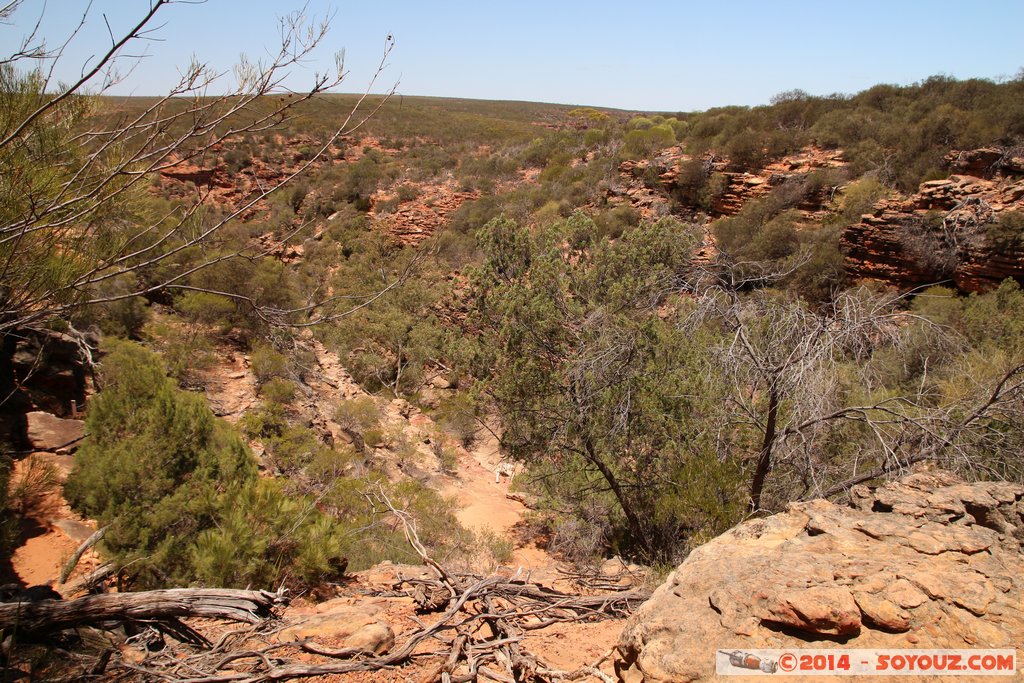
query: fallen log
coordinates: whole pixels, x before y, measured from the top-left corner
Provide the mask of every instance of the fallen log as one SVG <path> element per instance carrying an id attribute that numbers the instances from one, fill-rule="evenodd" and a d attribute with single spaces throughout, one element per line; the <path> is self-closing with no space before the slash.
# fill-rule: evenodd
<path id="1" fill-rule="evenodd" d="M 256 624 L 270 616 L 273 607 L 287 602 L 283 594 L 266 591 L 219 589 L 168 589 L 141 592 L 94 595 L 70 601 L 49 600 L 12 602 L 0 604 L 0 629 L 5 633 L 17 632 L 22 634 L 41 635 L 79 626 L 116 622 L 176 620 L 185 617 L 203 617 L 236 621 Z"/>

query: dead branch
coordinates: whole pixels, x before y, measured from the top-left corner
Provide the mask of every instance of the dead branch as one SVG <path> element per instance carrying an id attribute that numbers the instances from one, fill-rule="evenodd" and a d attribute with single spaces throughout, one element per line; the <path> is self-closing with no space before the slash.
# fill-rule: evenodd
<path id="1" fill-rule="evenodd" d="M 95 532 L 91 535 L 80 545 L 63 566 L 59 576 L 58 583 L 63 584 L 74 569 L 80 559 L 82 554 L 101 540 L 105 535 L 110 525 L 108 524 Z"/>
<path id="2" fill-rule="evenodd" d="M 598 668 L 608 656 L 569 672 L 554 669 L 523 647 L 523 634 L 557 623 L 623 618 L 649 596 L 644 591 L 620 589 L 608 593 L 582 594 L 565 593 L 543 585 L 497 575 L 485 576 L 453 573 L 431 559 L 416 532 L 414 519 L 381 494 L 373 499 L 388 508 L 405 528 L 407 539 L 434 572 L 435 578 L 401 578 L 387 590 L 372 593 L 377 596 L 406 596 L 440 594 L 441 599 L 429 608 L 444 611 L 430 624 L 415 620 L 418 626 L 402 635 L 397 646 L 390 652 L 376 656 L 360 648 L 324 646 L 309 639 L 281 642 L 268 640 L 284 626 L 267 621 L 272 607 L 284 601 L 280 594 L 263 591 L 175 590 L 93 596 L 65 603 L 57 601 L 0 605 L 0 630 L 16 625 L 20 632 L 44 633 L 85 624 L 104 626 L 111 622 L 148 622 L 153 630 L 145 637 L 158 639 L 163 632 L 179 640 L 149 654 L 141 661 L 127 661 L 114 652 L 103 665 L 107 674 L 135 675 L 176 683 L 257 683 L 387 669 L 430 657 L 438 662 L 422 680 L 466 683 L 483 679 L 506 683 L 525 680 L 552 681 L 598 680 L 607 683 L 612 679 Z M 223 634 L 213 645 L 192 627 L 177 620 L 190 615 L 247 622 L 253 626 Z M 424 649 L 431 640 L 440 644 L 440 648 Z"/>
<path id="3" fill-rule="evenodd" d="M 91 590 L 116 573 L 118 569 L 118 565 L 112 562 L 108 562 L 101 565 L 91 572 L 72 583 L 63 587 L 61 591 L 65 597 L 71 596 Z"/>
<path id="4" fill-rule="evenodd" d="M 169 589 L 132 593 L 117 593 L 89 596 L 70 601 L 44 600 L 33 602 L 16 602 L 0 604 L 0 631 L 39 635 L 84 625 L 95 625 L 105 622 L 151 621 L 172 620 L 187 617 L 205 617 L 252 623 L 257 623 L 269 616 L 273 607 L 287 602 L 282 594 L 273 592 L 220 589 Z"/>

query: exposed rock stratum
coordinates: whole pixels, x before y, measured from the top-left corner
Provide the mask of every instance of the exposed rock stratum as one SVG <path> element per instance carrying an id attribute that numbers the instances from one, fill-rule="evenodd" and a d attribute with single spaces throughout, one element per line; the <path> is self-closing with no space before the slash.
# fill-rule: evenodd
<path id="1" fill-rule="evenodd" d="M 859 485 L 852 490 L 850 507 L 821 500 L 791 504 L 788 511 L 768 518 L 749 520 L 694 551 L 628 622 L 619 640 L 617 668 L 622 682 L 701 681 L 715 679 L 715 649 L 804 648 L 1013 648 L 1024 642 L 1024 486 L 1002 482 L 967 484 L 943 472 L 924 472 L 872 490 Z"/>

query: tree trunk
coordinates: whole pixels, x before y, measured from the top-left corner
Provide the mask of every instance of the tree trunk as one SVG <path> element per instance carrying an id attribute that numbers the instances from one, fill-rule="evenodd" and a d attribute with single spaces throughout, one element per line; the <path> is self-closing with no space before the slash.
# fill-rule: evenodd
<path id="1" fill-rule="evenodd" d="M 117 593 L 89 596 L 70 601 L 44 600 L 33 602 L 13 602 L 0 604 L 0 629 L 5 633 L 16 633 L 39 635 L 87 624 L 95 624 L 108 621 L 171 620 L 186 617 L 204 617 L 256 623 L 269 616 L 272 607 L 286 601 L 281 595 L 273 592 L 223 589 L 168 589 L 133 593 Z"/>
<path id="2" fill-rule="evenodd" d="M 779 398 L 774 387 L 769 390 L 769 402 L 766 425 L 761 448 L 758 458 L 754 475 L 751 486 L 751 492 L 748 508 L 750 512 L 755 512 L 761 509 L 761 498 L 766 479 L 771 470 L 772 464 L 771 460 L 774 443 L 776 439 Z"/>
<path id="3" fill-rule="evenodd" d="M 645 550 L 651 550 L 648 538 L 639 519 L 625 495 L 615 475 L 603 460 L 597 455 L 594 447 L 589 438 L 584 440 L 584 443 L 588 459 L 596 466 L 614 494 L 622 509 L 632 534 Z"/>

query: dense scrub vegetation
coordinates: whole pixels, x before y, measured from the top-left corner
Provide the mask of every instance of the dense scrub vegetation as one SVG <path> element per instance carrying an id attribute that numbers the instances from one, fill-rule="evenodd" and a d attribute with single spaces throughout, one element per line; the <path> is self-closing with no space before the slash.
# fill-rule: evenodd
<path id="1" fill-rule="evenodd" d="M 373 495 L 376 490 L 420 517 L 423 540 L 448 557 L 480 544 L 455 524 L 450 504 L 415 481 L 393 485 L 373 461 L 375 445 L 398 453 L 413 446 L 383 428 L 374 398 L 340 402 L 333 417 L 352 445 L 327 445 L 306 421 L 298 401 L 316 364 L 299 330 L 308 327 L 370 394 L 415 402 L 468 444 L 482 414 L 499 416 L 507 454 L 529 466 L 517 482 L 540 499 L 536 522 L 552 533 L 552 545 L 577 560 L 617 551 L 653 562 L 669 561 L 752 512 L 777 509 L 793 498 L 839 494 L 852 483 L 895 473 L 924 458 L 975 476 L 1019 478 L 1023 293 L 1013 281 L 988 294 L 965 297 L 939 287 L 902 296 L 856 285 L 845 273 L 838 235 L 879 199 L 943 174 L 942 157 L 952 149 L 1021 144 L 1024 132 L 1024 77 L 1004 83 L 936 77 L 911 86 L 880 85 L 855 95 L 780 94 L 770 106 L 721 108 L 699 113 L 642 114 L 543 105 L 406 98 L 386 102 L 364 128 L 317 152 L 352 98 L 331 95 L 306 102 L 274 134 L 247 133 L 198 148 L 195 166 L 227 172 L 241 195 L 189 204 L 213 185 L 156 177 L 95 218 L 106 241 L 64 263 L 53 253 L 17 277 L 60 286 L 133 241 L 133 220 L 164 227 L 167 237 L 82 284 L 33 325 L 103 332 L 102 390 L 89 407 L 89 437 L 66 491 L 77 509 L 113 526 L 104 547 L 141 584 L 314 582 L 387 558 L 415 560 Z M 730 169 L 753 168 L 810 145 L 842 149 L 849 166 L 777 188 L 732 215 L 712 222 L 706 214 L 725 187 L 708 159 L 726 160 Z M 213 418 L 200 396 L 202 372 L 228 346 L 248 354 L 260 398 L 234 429 Z M 648 159 L 677 144 L 686 152 L 676 189 L 650 210 L 614 200 L 621 161 Z M 433 236 L 404 243 L 387 234 L 388 218 L 404 206 L 431 207 L 437 186 L 467 195 Z M 152 102 L 81 101 L 66 119 L 67 131 L 97 120 L 110 124 Z M 41 127 L 39 163 L 68 162 L 68 139 Z M 307 166 L 303 175 L 280 191 L 260 195 L 256 174 Z M 1020 216 L 1007 215 L 987 228 L 1000 245 L 1020 242 Z M 822 222 L 810 225 L 796 207 L 823 188 L 830 189 Z M 271 479 L 260 477 L 242 437 L 259 442 Z M 440 375 L 451 388 L 441 401 L 428 387 Z M 439 441 L 437 458 L 450 470 L 454 453 Z M 21 149 L 3 158 L 4 170 L 23 165 Z M 196 233 L 224 221 L 209 240 L 194 241 Z M 4 196 L 21 191 L 4 172 Z M 714 256 L 701 255 L 711 234 Z"/>
<path id="2" fill-rule="evenodd" d="M 789 500 L 832 493 L 864 478 L 876 477 L 924 458 L 987 476 L 1017 479 L 1024 475 L 1017 456 L 1022 445 L 1019 335 L 1012 321 L 1024 295 L 1012 281 L 993 293 L 962 299 L 939 287 L 920 293 L 913 300 L 864 289 L 845 290 L 826 307 L 810 305 L 785 288 L 785 259 L 762 266 L 759 289 L 745 293 L 747 279 L 727 262 L 697 267 L 692 260 L 700 229 L 667 219 L 642 225 L 614 241 L 600 237 L 594 221 L 579 214 L 535 234 L 504 218 L 489 222 L 479 234 L 487 256 L 475 282 L 486 366 L 495 369 L 484 391 L 505 424 L 504 443 L 512 455 L 531 464 L 531 480 L 554 508 L 583 523 L 567 526 L 564 518 L 551 521 L 563 543 L 628 551 L 652 561 L 672 559 L 690 543 L 701 542 L 736 522 L 745 512 L 779 508 Z M 983 329 L 975 324 L 983 318 L 993 322 Z"/>

